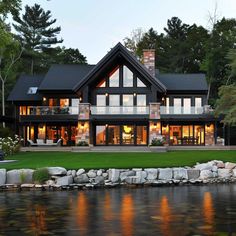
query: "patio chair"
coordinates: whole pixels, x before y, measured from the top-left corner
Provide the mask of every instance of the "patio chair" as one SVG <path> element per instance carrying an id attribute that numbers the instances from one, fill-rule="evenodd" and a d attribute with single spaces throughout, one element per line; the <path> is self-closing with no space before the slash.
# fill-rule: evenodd
<path id="1" fill-rule="evenodd" d="M 52 144 L 54 146 L 60 146 L 62 141 L 62 139 L 58 139 L 58 141 L 57 142 Z"/>
<path id="2" fill-rule="evenodd" d="M 53 141 L 54 140 L 48 139 L 46 141 L 46 145 L 50 145 L 49 146 L 54 144 Z"/>
<path id="3" fill-rule="evenodd" d="M 43 139 L 37 139 L 36 142 L 37 140 L 37 145 L 41 146 L 45 145 L 47 144 L 45 144 Z"/>
<path id="4" fill-rule="evenodd" d="M 27 141 L 29 144 L 29 146 L 37 146 L 38 144 L 33 142 L 32 140 L 27 140 Z"/>

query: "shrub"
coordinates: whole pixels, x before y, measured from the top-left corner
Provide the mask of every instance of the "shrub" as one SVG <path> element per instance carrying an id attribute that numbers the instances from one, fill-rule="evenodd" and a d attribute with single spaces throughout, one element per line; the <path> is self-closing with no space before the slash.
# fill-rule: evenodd
<path id="1" fill-rule="evenodd" d="M 20 151 L 21 144 L 21 140 L 19 136 L 17 135 L 15 135 L 14 138 L 9 137 L 1 138 L 0 139 L 0 148 L 4 153 L 5 156 L 11 155 Z"/>
<path id="2" fill-rule="evenodd" d="M 49 172 L 47 168 L 40 168 L 36 170 L 33 173 L 33 180 L 35 183 L 42 184 L 50 178 Z"/>
<path id="3" fill-rule="evenodd" d="M 84 141 L 79 141 L 77 144 L 77 146 L 89 146 L 88 142 Z"/>
<path id="4" fill-rule="evenodd" d="M 165 140 L 161 135 L 160 137 L 154 138 L 153 138 L 151 142 L 151 146 L 163 146 L 165 142 Z"/>

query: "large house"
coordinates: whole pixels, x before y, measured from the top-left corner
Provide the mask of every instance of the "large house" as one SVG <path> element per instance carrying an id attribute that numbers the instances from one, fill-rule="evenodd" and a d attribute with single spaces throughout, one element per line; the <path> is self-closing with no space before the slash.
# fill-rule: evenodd
<path id="1" fill-rule="evenodd" d="M 164 136 L 167 144 L 172 145 L 214 145 L 216 141 L 216 121 L 207 103 L 207 82 L 204 74 L 161 74 L 155 67 L 155 50 L 144 50 L 143 64 L 138 61 L 123 45 L 119 43 L 114 47 L 95 65 L 53 65 L 45 75 L 30 76 L 22 74 L 7 99 L 15 105 L 15 114 L 19 135 L 23 136 L 26 144 L 31 139 L 34 143 L 38 139 L 51 140 L 55 143 L 59 139 L 63 139 L 63 145 L 75 145 L 82 140 L 92 145 L 149 145 L 156 137 Z"/>

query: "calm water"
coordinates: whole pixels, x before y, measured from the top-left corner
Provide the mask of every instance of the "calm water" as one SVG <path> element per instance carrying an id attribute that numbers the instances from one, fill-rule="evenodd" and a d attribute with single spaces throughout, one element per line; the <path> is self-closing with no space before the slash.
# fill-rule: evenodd
<path id="1" fill-rule="evenodd" d="M 23 192 L 19 193 L 5 192 L 0 192 L 0 235 L 92 235 L 125 235 L 123 236 L 135 235 L 235 235 L 236 229 L 236 185 L 230 185 L 192 186 L 155 188 L 119 189 L 84 191 L 58 192 Z"/>

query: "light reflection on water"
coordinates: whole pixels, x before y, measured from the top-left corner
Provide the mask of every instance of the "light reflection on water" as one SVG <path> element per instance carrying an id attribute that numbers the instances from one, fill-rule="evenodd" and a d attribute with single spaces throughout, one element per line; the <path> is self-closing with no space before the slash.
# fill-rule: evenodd
<path id="1" fill-rule="evenodd" d="M 173 187 L 151 188 L 124 189 L 126 188 L 103 190 L 60 192 L 0 192 L 0 235 L 68 235 L 122 235 L 126 236 L 137 235 L 162 235 L 166 236 L 173 235 L 230 235 L 236 231 L 236 185 L 232 184 L 228 185 L 191 186 Z"/>

